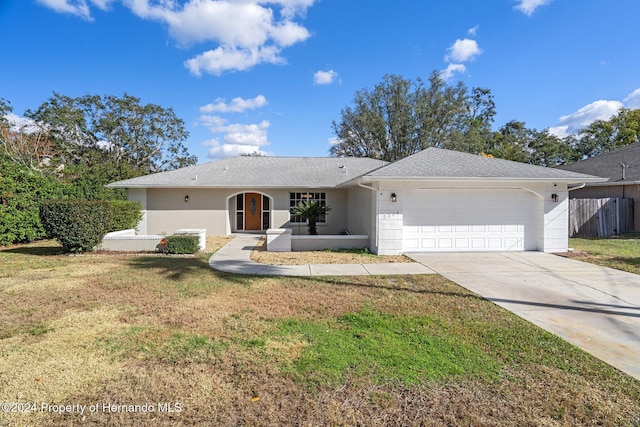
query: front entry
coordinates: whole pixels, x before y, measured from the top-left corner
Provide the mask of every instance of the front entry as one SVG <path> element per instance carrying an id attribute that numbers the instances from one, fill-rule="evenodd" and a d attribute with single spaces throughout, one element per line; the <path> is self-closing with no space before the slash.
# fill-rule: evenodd
<path id="1" fill-rule="evenodd" d="M 262 195 L 255 193 L 244 193 L 244 204 L 245 210 L 244 214 L 245 226 L 245 230 L 262 230 Z"/>
<path id="2" fill-rule="evenodd" d="M 258 231 L 270 229 L 271 219 L 271 200 L 269 196 L 263 194 L 251 192 L 237 194 L 235 197 L 235 231 Z M 229 206 L 230 210 L 233 207 Z"/>

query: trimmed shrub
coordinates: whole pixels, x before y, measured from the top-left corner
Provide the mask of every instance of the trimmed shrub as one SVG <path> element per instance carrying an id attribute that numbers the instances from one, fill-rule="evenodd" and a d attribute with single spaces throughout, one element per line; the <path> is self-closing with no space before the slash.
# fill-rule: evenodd
<path id="1" fill-rule="evenodd" d="M 39 200 L 67 198 L 72 190 L 68 185 L 58 182 L 54 178 L 45 176 L 39 172 L 17 164 L 7 157 L 2 156 L 0 148 L 0 245 L 29 242 L 36 239 L 45 237 L 46 233 L 40 222 L 39 215 Z"/>
<path id="2" fill-rule="evenodd" d="M 181 235 L 173 235 L 166 238 L 167 244 L 166 243 L 167 252 L 174 254 L 193 254 L 199 251 L 199 246 L 198 248 L 199 236 Z"/>
<path id="3" fill-rule="evenodd" d="M 110 207 L 111 223 L 108 231 L 117 231 L 136 228 L 142 217 L 142 206 L 140 202 L 134 201 L 112 200 L 108 201 Z"/>
<path id="4" fill-rule="evenodd" d="M 40 203 L 40 220 L 49 237 L 54 238 L 63 246 L 64 250 L 71 252 L 80 252 L 89 251 L 99 244 L 111 225 L 110 206 L 107 201 L 67 200 L 47 200 Z"/>

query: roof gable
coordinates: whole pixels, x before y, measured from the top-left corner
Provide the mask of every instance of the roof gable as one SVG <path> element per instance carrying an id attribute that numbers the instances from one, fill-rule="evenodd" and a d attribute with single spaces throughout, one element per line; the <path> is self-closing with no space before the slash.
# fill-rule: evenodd
<path id="1" fill-rule="evenodd" d="M 571 182 L 582 182 L 592 180 L 599 180 L 597 177 L 561 170 L 501 159 L 492 158 L 466 153 L 437 148 L 428 148 L 415 154 L 368 173 L 363 177 L 371 179 L 495 179 L 534 180 L 555 180 Z"/>
<path id="2" fill-rule="evenodd" d="M 337 186 L 382 166 L 388 163 L 368 158 L 334 158 L 250 156 L 241 156 L 232 158 L 214 161 L 194 166 L 144 176 L 111 183 L 109 187 L 121 188 L 174 187 L 264 187 L 297 188 L 324 188 Z"/>
<path id="3" fill-rule="evenodd" d="M 576 172 L 596 175 L 608 178 L 608 182 L 616 182 L 620 183 L 628 181 L 640 181 L 640 142 L 624 146 L 614 150 L 606 152 L 597 156 L 558 167 L 559 169 Z M 623 163 L 626 165 L 624 169 L 626 179 L 622 179 L 623 173 Z"/>

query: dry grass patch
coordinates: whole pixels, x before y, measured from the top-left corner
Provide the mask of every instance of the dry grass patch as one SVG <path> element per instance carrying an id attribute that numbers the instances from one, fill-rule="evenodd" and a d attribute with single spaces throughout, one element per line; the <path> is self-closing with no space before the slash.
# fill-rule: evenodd
<path id="1" fill-rule="evenodd" d="M 0 332 L 0 401 L 33 400 L 61 404 L 180 404 L 180 413 L 144 413 L 46 414 L 1 414 L 0 425 L 69 426 L 73 425 L 152 426 L 197 425 L 550 425 L 638 425 L 640 421 L 640 383 L 437 275 L 376 277 L 290 278 L 230 275 L 212 270 L 207 263 L 211 253 L 179 258 L 156 256 L 70 256 L 56 254 L 55 245 L 40 243 L 0 251 Z M 425 352 L 411 359 L 411 344 L 438 346 L 443 339 L 454 343 L 472 365 L 472 375 L 458 374 L 431 381 L 420 369 L 433 369 Z M 334 369 L 333 384 L 309 382 L 309 378 L 322 378 L 329 368 Z M 208 248 L 223 246 L 228 239 L 209 238 Z M 388 358 L 395 367 L 387 370 L 379 359 Z M 414 372 L 413 382 L 407 380 L 404 371 Z M 380 342 L 391 343 L 375 351 Z M 340 341 L 320 338 L 338 336 Z"/>
<path id="2" fill-rule="evenodd" d="M 33 402 L 39 405 L 43 402 L 54 403 L 67 402 L 70 396 L 80 393 L 88 393 L 109 379 L 119 371 L 120 364 L 110 359 L 108 355 L 96 348 L 95 341 L 98 337 L 106 336 L 114 333 L 123 327 L 118 310 L 102 309 L 91 312 L 71 312 L 48 325 L 48 329 L 41 335 L 35 337 L 29 334 L 18 335 L 2 341 L 0 348 L 0 395 L 2 401 L 23 402 Z M 16 421 L 14 414 L 0 413 L 0 420 L 4 426 Z M 45 423 L 49 418 L 46 413 L 31 414 L 34 420 Z"/>
<path id="3" fill-rule="evenodd" d="M 357 250 L 333 251 L 329 250 L 321 251 L 270 252 L 267 252 L 266 241 L 264 237 L 259 240 L 250 257 L 253 261 L 264 264 L 275 265 L 296 265 L 319 264 L 361 264 L 384 263 L 399 263 L 414 262 L 409 258 L 403 255 L 385 256 L 380 256 Z"/>

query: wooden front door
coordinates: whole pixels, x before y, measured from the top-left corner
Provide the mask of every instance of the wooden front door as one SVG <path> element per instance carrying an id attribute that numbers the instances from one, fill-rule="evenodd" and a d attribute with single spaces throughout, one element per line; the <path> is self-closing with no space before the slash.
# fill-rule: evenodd
<path id="1" fill-rule="evenodd" d="M 261 230 L 262 208 L 262 195 L 255 193 L 245 193 L 244 207 L 245 225 L 245 230 Z"/>

